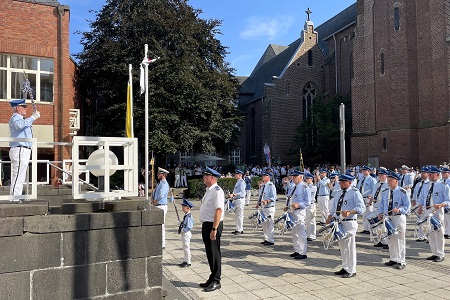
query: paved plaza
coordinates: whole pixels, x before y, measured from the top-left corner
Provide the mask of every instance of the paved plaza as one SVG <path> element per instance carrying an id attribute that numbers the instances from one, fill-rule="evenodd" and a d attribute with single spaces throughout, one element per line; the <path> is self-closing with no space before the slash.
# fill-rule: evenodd
<path id="1" fill-rule="evenodd" d="M 221 246 L 222 252 L 222 289 L 209 293 L 204 292 L 197 284 L 207 281 L 210 273 L 201 236 L 201 225 L 199 221 L 200 200 L 191 200 L 195 206 L 192 211 L 195 222 L 191 243 L 192 263 L 191 268 L 181 268 L 177 265 L 183 261 L 183 254 L 180 237 L 177 233 L 178 223 L 173 204 L 169 204 L 169 209 L 166 220 L 166 247 L 163 251 L 163 275 L 188 299 L 278 299 L 422 299 L 450 299 L 450 258 L 440 263 L 431 262 L 425 259 L 432 254 L 426 242 L 416 242 L 414 236 L 414 220 L 407 220 L 406 269 L 398 270 L 383 265 L 389 258 L 389 250 L 374 247 L 368 235 L 357 234 L 357 277 L 346 279 L 334 275 L 334 271 L 342 269 L 338 244 L 325 251 L 319 235 L 316 241 L 308 242 L 308 259 L 298 260 L 288 257 L 293 251 L 290 231 L 283 236 L 276 233 L 275 246 L 264 246 L 259 243 L 264 240 L 261 229 L 253 231 L 248 216 L 253 212 L 257 198 L 253 196 L 250 206 L 245 206 L 244 234 L 236 236 L 230 233 L 235 230 L 234 213 L 225 215 Z M 277 202 L 276 218 L 282 214 L 283 200 Z M 362 230 L 362 218 L 358 216 L 359 225 L 358 232 Z M 181 213 L 181 200 L 176 200 L 177 206 Z"/>

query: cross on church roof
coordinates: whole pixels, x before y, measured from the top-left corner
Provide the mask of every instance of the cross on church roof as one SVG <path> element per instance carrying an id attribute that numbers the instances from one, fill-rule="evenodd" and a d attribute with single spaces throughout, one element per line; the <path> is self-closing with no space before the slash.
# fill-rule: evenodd
<path id="1" fill-rule="evenodd" d="M 310 15 L 312 12 L 309 7 L 308 7 L 307 11 L 305 11 L 307 15 L 307 21 L 310 21 Z"/>

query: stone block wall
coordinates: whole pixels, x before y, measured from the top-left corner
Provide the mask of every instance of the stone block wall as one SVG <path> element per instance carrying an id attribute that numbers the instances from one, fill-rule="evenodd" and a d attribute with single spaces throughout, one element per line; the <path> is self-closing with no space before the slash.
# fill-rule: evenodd
<path id="1" fill-rule="evenodd" d="M 94 213 L 71 215 L 47 215 L 1 218 L 0 243 L 0 289 L 1 299 L 27 300 L 56 299 L 162 299 L 162 262 L 161 225 L 163 221 L 163 211 L 158 209 L 147 211 L 138 211 Z"/>

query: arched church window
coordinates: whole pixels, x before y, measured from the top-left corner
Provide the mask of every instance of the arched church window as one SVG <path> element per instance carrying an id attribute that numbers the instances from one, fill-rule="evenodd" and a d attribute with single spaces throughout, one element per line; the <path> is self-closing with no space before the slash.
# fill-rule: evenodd
<path id="1" fill-rule="evenodd" d="M 309 82 L 310 83 L 307 83 L 303 89 L 303 120 L 305 120 L 309 117 L 311 117 L 311 108 L 315 98 L 316 98 L 316 89 L 313 84 Z"/>
<path id="2" fill-rule="evenodd" d="M 400 20 L 399 9 L 400 8 L 396 7 L 394 9 L 394 27 L 395 31 L 399 31 L 400 24 Z"/>

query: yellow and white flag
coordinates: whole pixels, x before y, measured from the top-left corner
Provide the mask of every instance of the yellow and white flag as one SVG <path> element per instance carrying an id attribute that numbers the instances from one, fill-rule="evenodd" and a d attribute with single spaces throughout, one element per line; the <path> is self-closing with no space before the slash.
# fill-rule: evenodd
<path id="1" fill-rule="evenodd" d="M 133 97 L 132 80 L 132 76 L 131 69 L 132 71 L 132 66 L 130 63 L 129 68 L 129 79 L 127 89 L 127 100 L 126 121 L 126 128 L 125 133 L 126 131 L 126 137 L 131 138 L 135 137 L 134 136 L 133 123 Z"/>

